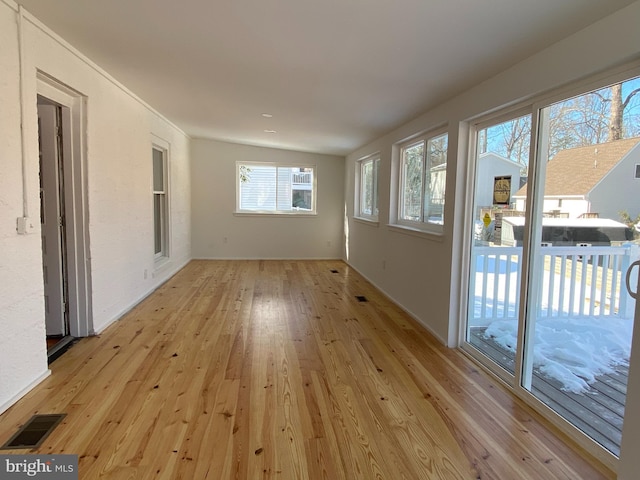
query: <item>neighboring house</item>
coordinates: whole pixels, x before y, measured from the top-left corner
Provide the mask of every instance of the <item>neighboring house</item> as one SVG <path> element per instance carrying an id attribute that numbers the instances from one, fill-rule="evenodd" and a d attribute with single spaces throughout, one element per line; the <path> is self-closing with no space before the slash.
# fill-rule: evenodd
<path id="1" fill-rule="evenodd" d="M 513 161 L 492 152 L 488 152 L 480 155 L 477 170 L 476 201 L 477 205 L 484 207 L 491 207 L 493 204 L 493 197 L 494 181 L 496 177 L 500 177 L 511 176 L 511 198 L 517 192 L 520 187 L 521 176 L 520 174 L 521 166 Z M 444 204 L 444 195 L 446 180 L 446 163 L 431 168 L 431 189 L 436 193 L 433 198 L 442 198 L 442 204 Z"/>
<path id="2" fill-rule="evenodd" d="M 511 198 L 513 199 L 514 195 L 520 187 L 520 173 L 522 166 L 515 162 L 497 154 L 492 152 L 487 152 L 479 156 L 476 178 L 477 176 L 476 192 L 475 196 L 477 205 L 481 207 L 489 207 L 493 204 L 494 182 L 496 177 L 500 177 L 511 176 Z"/>
<path id="3" fill-rule="evenodd" d="M 555 216 L 567 216 L 571 218 L 590 216 L 620 220 L 620 210 L 625 210 L 634 218 L 640 211 L 640 137 L 601 144 L 564 150 L 559 152 L 547 165 L 543 211 Z M 517 210 L 524 210 L 527 188 L 526 184 L 514 196 Z"/>

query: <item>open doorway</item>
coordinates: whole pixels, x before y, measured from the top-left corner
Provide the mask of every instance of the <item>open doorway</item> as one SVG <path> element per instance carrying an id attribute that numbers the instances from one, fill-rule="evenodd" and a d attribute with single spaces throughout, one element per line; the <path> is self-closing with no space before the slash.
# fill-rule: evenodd
<path id="1" fill-rule="evenodd" d="M 37 98 L 41 221 L 43 275 L 48 362 L 53 361 L 80 337 L 85 337 L 93 333 L 92 322 L 90 263 L 88 225 L 88 206 L 86 182 L 85 127 L 86 97 L 43 73 L 38 71 L 38 94 Z"/>
<path id="2" fill-rule="evenodd" d="M 42 96 L 38 96 L 37 106 L 38 116 L 39 168 L 40 198 L 40 219 L 41 227 L 45 317 L 48 355 L 50 359 L 56 358 L 72 344 L 74 337 L 70 335 L 69 316 L 69 303 L 66 230 L 67 214 L 65 203 L 65 192 L 64 171 L 69 156 L 64 150 L 70 148 L 65 144 L 63 136 L 63 110 L 65 118 L 69 116 L 68 109 Z"/>

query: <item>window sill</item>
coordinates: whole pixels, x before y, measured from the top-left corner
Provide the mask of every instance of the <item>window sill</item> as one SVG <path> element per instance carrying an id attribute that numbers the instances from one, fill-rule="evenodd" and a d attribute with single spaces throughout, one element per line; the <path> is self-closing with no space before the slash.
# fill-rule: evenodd
<path id="1" fill-rule="evenodd" d="M 240 211 L 236 211 L 232 213 L 234 216 L 243 217 L 313 217 L 317 216 L 317 212 L 302 212 L 290 213 L 276 212 L 278 213 L 270 212 L 258 212 Z"/>
<path id="2" fill-rule="evenodd" d="M 161 271 L 165 268 L 170 265 L 170 258 L 167 256 L 159 256 L 154 259 L 154 273 L 157 273 Z"/>
<path id="3" fill-rule="evenodd" d="M 424 230 L 404 225 L 392 224 L 387 225 L 390 231 L 413 236 L 426 239 L 431 241 L 442 242 L 444 241 L 444 233 L 437 231 L 432 231 Z"/>
<path id="4" fill-rule="evenodd" d="M 378 227 L 379 226 L 379 222 L 380 221 L 362 217 L 353 217 L 353 220 L 359 223 L 374 227 Z"/>

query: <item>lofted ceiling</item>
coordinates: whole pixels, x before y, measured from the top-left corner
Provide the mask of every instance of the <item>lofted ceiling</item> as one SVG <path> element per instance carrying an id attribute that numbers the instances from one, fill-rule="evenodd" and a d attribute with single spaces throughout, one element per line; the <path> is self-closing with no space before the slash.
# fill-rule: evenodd
<path id="1" fill-rule="evenodd" d="M 194 138 L 207 138 L 320 153 L 345 154 L 534 53 L 630 3 L 635 0 L 221 0 L 18 0 L 27 10 Z"/>

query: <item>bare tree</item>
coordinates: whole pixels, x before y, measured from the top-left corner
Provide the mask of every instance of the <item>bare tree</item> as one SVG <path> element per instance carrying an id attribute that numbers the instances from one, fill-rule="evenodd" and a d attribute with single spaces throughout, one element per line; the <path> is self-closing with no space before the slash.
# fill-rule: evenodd
<path id="1" fill-rule="evenodd" d="M 504 156 L 515 161 L 523 166 L 527 166 L 529 153 L 531 126 L 531 117 L 527 115 L 501 125 L 504 141 Z"/>
<path id="2" fill-rule="evenodd" d="M 616 84 L 611 87 L 611 100 L 610 117 L 608 133 L 608 137 L 609 141 L 614 141 L 622 138 L 623 109 L 624 110 L 622 98 L 622 84 Z"/>
<path id="3" fill-rule="evenodd" d="M 622 89 L 622 84 L 619 83 L 612 86 L 611 89 L 611 96 L 610 100 L 611 104 L 610 111 L 608 137 L 609 142 L 622 139 L 624 135 L 623 127 L 624 111 L 629 105 L 634 96 L 640 92 L 640 87 L 633 90 L 623 100 Z"/>
<path id="4" fill-rule="evenodd" d="M 531 115 L 526 115 L 488 128 L 480 132 L 479 141 L 479 153 L 483 153 L 491 151 L 511 160 L 520 165 L 524 171 L 528 164 L 528 160 L 531 130 Z"/>
<path id="5" fill-rule="evenodd" d="M 559 102 L 548 107 L 549 159 L 553 158 L 557 152 L 566 149 L 603 143 L 640 135 L 640 102 L 633 100 L 640 91 L 640 79 L 634 79 L 627 82 L 618 84 Z M 489 128 L 480 139 L 481 154 L 488 148 L 518 163 L 526 168 L 528 160 L 531 125 L 529 116 L 524 116 Z"/>

